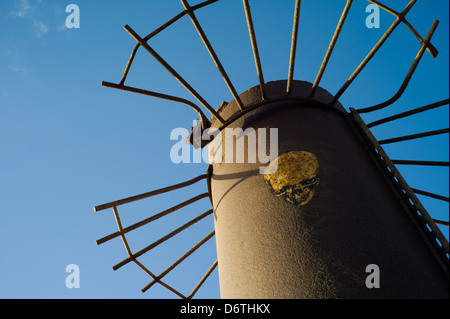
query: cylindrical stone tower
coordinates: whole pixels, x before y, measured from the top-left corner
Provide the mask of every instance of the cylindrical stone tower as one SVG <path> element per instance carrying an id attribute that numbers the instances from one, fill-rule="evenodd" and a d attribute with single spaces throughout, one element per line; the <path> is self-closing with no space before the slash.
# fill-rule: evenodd
<path id="1" fill-rule="evenodd" d="M 292 96 L 285 96 L 286 81 L 266 83 L 267 100 L 261 100 L 260 87 L 255 87 L 240 95 L 245 107 L 241 113 L 235 100 L 217 111 L 226 120 L 240 114 L 226 129 L 243 129 L 253 128 L 257 134 L 254 139 L 240 135 L 246 148 L 239 150 L 236 144 L 231 150 L 222 143 L 223 159 L 230 152 L 245 152 L 244 163 L 236 163 L 236 153 L 233 162 L 213 163 L 210 184 L 214 211 L 221 294 L 222 298 L 449 298 L 448 278 L 437 258 L 373 157 L 350 119 L 349 115 L 339 103 L 332 107 L 326 104 L 334 97 L 320 88 L 313 99 L 307 98 L 311 90 L 311 83 L 297 81 L 293 83 Z M 269 163 L 261 163 L 257 155 L 255 163 L 251 155 L 253 141 L 269 153 L 270 143 L 278 143 L 278 153 L 270 166 L 277 164 L 277 170 L 264 169 Z M 265 143 L 258 139 L 259 129 L 266 129 Z M 368 285 L 372 275 L 377 276 L 378 288 Z M 277 128 L 277 140 L 270 140 L 270 128 Z M 376 274 L 369 271 L 368 265 L 376 265 Z M 220 127 L 213 119 L 212 127 Z"/>

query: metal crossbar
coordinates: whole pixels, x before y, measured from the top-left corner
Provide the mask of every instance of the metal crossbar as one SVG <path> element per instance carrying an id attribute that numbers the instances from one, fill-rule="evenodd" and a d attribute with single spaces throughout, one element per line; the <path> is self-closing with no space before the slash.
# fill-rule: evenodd
<path id="1" fill-rule="evenodd" d="M 450 202 L 449 201 L 449 197 L 444 196 L 440 195 L 425 191 L 412 188 L 413 191 L 417 194 L 423 195 L 426 196 L 437 199 L 444 201 Z"/>
<path id="2" fill-rule="evenodd" d="M 401 86 L 394 96 L 388 100 L 384 102 L 374 106 L 356 110 L 360 113 L 365 113 L 370 112 L 384 108 L 392 104 L 398 100 L 402 96 L 408 85 L 425 51 L 428 46 L 435 31 L 440 21 L 435 20 L 432 25 L 424 41 L 423 42 L 421 47 L 410 68 Z"/>
<path id="3" fill-rule="evenodd" d="M 441 161 L 428 161 L 408 160 L 392 160 L 393 163 L 399 165 L 414 165 L 433 166 L 438 166 L 447 167 L 449 166 L 449 162 Z"/>
<path id="4" fill-rule="evenodd" d="M 438 135 L 449 133 L 449 129 L 447 127 L 446 129 L 442 129 L 425 132 L 421 133 L 408 135 L 399 137 L 382 140 L 379 141 L 379 144 L 387 144 L 399 142 L 409 140 Z"/>
<path id="5" fill-rule="evenodd" d="M 166 275 L 183 261 L 193 253 L 211 238 L 215 235 L 215 231 L 213 230 L 212 232 L 205 237 L 195 245 L 179 258 L 172 264 L 162 272 L 152 281 L 143 288 L 142 287 L 142 292 L 146 291 L 154 285 L 155 283 Z"/>
<path id="6" fill-rule="evenodd" d="M 119 230 L 121 233 L 121 237 L 124 245 L 127 252 L 128 256 L 132 256 L 132 253 L 126 238 L 124 234 L 123 235 L 123 230 L 120 218 L 116 207 L 113 207 L 113 210 L 114 214 Z M 155 278 L 157 277 L 143 265 L 138 261 L 136 259 L 132 260 L 142 269 L 152 277 Z M 159 280 L 158 281 L 159 283 L 171 291 L 175 293 L 179 296 L 183 296 L 181 294 L 170 286 L 163 282 Z"/>
<path id="7" fill-rule="evenodd" d="M 124 28 L 141 46 L 145 49 L 174 77 L 199 101 L 202 105 L 222 123 L 224 123 L 224 121 L 221 117 L 204 99 L 183 77 L 179 74 L 152 48 L 129 26 L 127 24 Z"/>
<path id="8" fill-rule="evenodd" d="M 296 0 L 294 14 L 294 19 L 292 35 L 290 56 L 289 69 L 289 70 L 287 82 L 287 87 L 286 91 L 287 95 L 291 95 L 292 91 L 292 84 L 294 73 L 295 61 L 297 45 L 298 35 L 299 18 L 300 14 L 301 0 Z"/>
<path id="9" fill-rule="evenodd" d="M 199 107 L 197 105 L 190 101 L 182 98 L 160 93 L 150 91 L 133 87 L 127 86 L 123 84 L 116 84 L 104 81 L 102 83 L 103 86 L 117 89 L 144 95 L 158 98 L 167 100 L 181 103 L 187 105 L 196 111 L 200 118 L 202 125 L 202 129 L 206 129 L 210 126 L 210 122 Z"/>
<path id="10" fill-rule="evenodd" d="M 268 99 L 265 88 L 265 83 L 258 48 L 256 38 L 250 6 L 248 0 L 243 0 L 247 23 L 253 52 L 258 77 L 260 85 L 261 95 L 262 100 Z"/>
<path id="11" fill-rule="evenodd" d="M 113 270 L 117 270 L 131 261 L 151 250 L 174 236 L 204 218 L 212 214 L 213 210 L 211 209 L 184 224 L 168 234 L 162 237 L 156 241 L 135 253 L 113 266 Z"/>
<path id="12" fill-rule="evenodd" d="M 333 36 L 322 63 L 320 69 L 314 82 L 311 90 L 310 97 L 313 98 L 319 85 L 326 68 L 339 36 L 344 24 L 347 17 L 352 4 L 354 0 L 348 0 L 343 11 Z"/>
<path id="13" fill-rule="evenodd" d="M 342 95 L 365 67 L 374 56 L 397 27 L 402 21 L 402 20 L 411 9 L 418 0 L 411 0 L 402 12 L 376 44 L 354 72 L 344 84 L 341 88 L 336 94 L 330 104 L 335 104 Z"/>
<path id="14" fill-rule="evenodd" d="M 422 37 L 420 35 L 406 19 L 405 16 L 403 16 L 399 13 L 376 0 L 367 0 L 370 2 L 377 5 L 377 6 L 386 11 L 392 14 L 401 20 L 422 44 L 424 41 Z M 427 50 L 434 59 L 439 53 L 437 49 L 430 43 L 428 43 L 427 46 Z"/>
<path id="15" fill-rule="evenodd" d="M 199 181 L 207 178 L 207 174 L 202 174 L 190 180 L 170 186 L 144 193 L 115 201 L 100 205 L 94 207 L 94 211 L 97 212 L 109 208 L 121 205 L 139 200 L 162 194 L 189 186 Z"/>
<path id="16" fill-rule="evenodd" d="M 433 103 L 428 105 L 413 109 L 409 111 L 404 112 L 388 117 L 378 120 L 368 124 L 367 125 L 369 128 L 386 123 L 399 119 L 407 117 L 416 114 L 430 110 L 449 104 L 449 99 L 446 99 L 441 101 Z"/>
<path id="17" fill-rule="evenodd" d="M 143 39 L 146 42 L 153 37 L 177 21 L 185 15 L 187 14 L 187 10 L 184 10 L 155 30 L 148 35 Z M 120 84 L 124 84 L 125 81 L 133 61 L 136 54 L 141 44 L 137 43 L 132 51 L 131 55 L 128 61 L 124 72 L 121 80 Z M 193 12 L 194 11 L 208 5 L 218 1 L 220 0 L 209 0 L 192 7 Z"/>
<path id="18" fill-rule="evenodd" d="M 167 99 L 187 104 L 195 109 L 200 116 L 201 116 L 203 129 L 206 129 L 206 121 L 202 112 L 196 106 L 191 103 L 186 103 L 186 100 L 166 95 L 160 93 L 152 92 L 125 86 L 124 84 L 139 47 L 141 46 L 145 49 L 174 77 L 221 123 L 225 122 L 221 116 L 210 106 L 198 92 L 194 90 L 186 80 L 182 77 L 152 48 L 148 45 L 147 41 L 154 36 L 171 25 L 182 17 L 187 14 L 193 14 L 194 11 L 208 5 L 218 1 L 219 0 L 210 0 L 189 8 L 180 13 L 176 16 L 150 34 L 143 38 L 142 38 L 129 26 L 127 25 L 123 28 L 135 39 L 137 43 L 133 49 L 121 79 L 120 84 L 116 85 L 108 82 L 104 82 L 105 86 L 113 87 L 118 89 L 127 90 L 133 92 Z"/>
<path id="19" fill-rule="evenodd" d="M 116 232 L 97 240 L 98 245 L 106 242 L 121 235 L 136 229 L 156 220 L 174 212 L 195 202 L 201 199 L 208 197 L 209 195 L 208 193 L 204 193 L 196 196 L 184 202 L 174 206 L 164 211 L 134 224 Z"/>
<path id="20" fill-rule="evenodd" d="M 239 107 L 243 112 L 244 106 L 239 96 L 229 78 L 214 50 L 196 17 L 193 8 L 188 4 L 187 0 L 181 0 L 182 3 L 190 18 L 202 40 L 218 69 L 225 81 L 232 95 L 237 102 Z"/>
<path id="21" fill-rule="evenodd" d="M 217 267 L 217 259 L 214 263 L 212 267 L 208 269 L 208 270 L 188 296 L 184 295 L 171 286 L 161 280 L 166 275 L 207 241 L 214 236 L 215 232 L 213 231 L 193 247 L 173 264 L 170 266 L 162 273 L 158 276 L 154 275 L 150 270 L 137 260 L 137 257 L 142 255 L 142 250 L 137 253 L 133 254 L 130 248 L 123 229 L 117 208 L 113 206 L 113 211 L 122 240 L 128 255 L 126 260 L 130 259 L 137 265 L 153 278 L 151 285 L 149 284 L 147 289 L 142 289 L 143 293 L 149 288 L 156 283 L 160 284 L 183 299 L 191 299 L 203 284 L 212 272 Z M 147 250 L 147 251 L 153 248 L 179 232 L 178 230 L 182 228 L 185 229 L 194 223 L 188 223 L 153 244 L 153 247 Z M 197 221 L 204 217 L 203 214 L 193 220 Z"/>
<path id="22" fill-rule="evenodd" d="M 117 206 L 126 204 L 186 187 L 206 178 L 207 174 L 204 174 L 190 180 L 167 187 L 101 205 L 94 207 L 95 212 L 109 208 L 112 208 L 117 225 L 118 231 L 102 238 L 97 240 L 97 244 L 102 244 L 114 238 L 119 237 L 121 238 L 128 256 L 125 260 L 114 266 L 113 269 L 116 270 L 131 261 L 147 273 L 152 279 L 151 283 L 141 290 L 144 292 L 156 283 L 161 285 L 181 298 L 186 299 L 192 298 L 217 265 L 217 259 L 213 266 L 204 275 L 188 296 L 186 296 L 171 286 L 161 280 L 162 278 L 201 247 L 205 243 L 214 236 L 215 232 L 214 230 L 191 248 L 158 276 L 153 273 L 137 259 L 139 257 L 191 226 L 213 213 L 212 209 L 198 216 L 151 244 L 135 253 L 133 253 L 127 240 L 126 235 L 127 233 L 172 213 L 203 198 L 209 197 L 209 193 L 200 194 L 184 202 L 127 227 L 123 227 L 119 214 Z"/>

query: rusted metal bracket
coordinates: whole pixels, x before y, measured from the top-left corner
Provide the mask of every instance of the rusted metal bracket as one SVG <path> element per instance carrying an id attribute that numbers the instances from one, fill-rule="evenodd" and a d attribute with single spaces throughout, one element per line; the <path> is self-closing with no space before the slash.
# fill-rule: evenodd
<path id="1" fill-rule="evenodd" d="M 118 211 L 117 206 L 126 204 L 186 187 L 206 178 L 210 178 L 209 173 L 195 177 L 190 180 L 163 188 L 108 203 L 94 207 L 94 211 L 98 212 L 105 209 L 112 208 L 117 225 L 118 231 L 102 238 L 96 241 L 98 245 L 102 244 L 114 238 L 120 237 L 127 252 L 128 257 L 113 267 L 114 271 L 128 263 L 133 262 L 148 274 L 153 280 L 141 290 L 144 292 L 156 283 L 161 285 L 178 296 L 183 299 L 192 299 L 196 293 L 217 266 L 217 259 L 211 266 L 193 289 L 189 295 L 185 295 L 166 283 L 161 279 L 215 235 L 215 230 L 211 232 L 191 248 L 159 275 L 155 275 L 145 266 L 140 262 L 137 258 L 148 252 L 199 221 L 212 214 L 213 210 L 211 209 L 189 221 L 156 241 L 135 253 L 133 253 L 126 238 L 126 234 L 138 228 L 170 214 L 178 210 L 199 200 L 210 196 L 210 192 L 198 195 L 184 202 L 174 206 L 160 213 L 154 215 L 127 227 L 123 227 Z"/>
<path id="2" fill-rule="evenodd" d="M 435 20 L 432 25 L 425 39 L 422 43 L 421 47 L 414 60 L 401 86 L 394 96 L 388 100 L 382 103 L 369 107 L 356 110 L 360 113 L 365 113 L 374 111 L 379 110 L 388 106 L 392 104 L 398 100 L 402 96 L 406 89 L 424 53 L 426 48 L 428 48 L 432 37 L 440 21 Z"/>
<path id="3" fill-rule="evenodd" d="M 423 233 L 429 244 L 439 257 L 438 261 L 444 271 L 448 277 L 449 265 L 449 243 L 440 230 L 425 208 L 417 197 L 413 189 L 407 183 L 374 136 L 364 122 L 358 113 L 354 108 L 350 108 L 350 115 L 375 156 L 378 160 L 386 173 L 390 178 L 393 183 L 399 190 L 399 194 L 403 199 L 408 208 L 412 218 L 416 221 L 419 226 L 419 230 Z"/>
<path id="4" fill-rule="evenodd" d="M 402 16 L 402 14 L 397 12 L 394 10 L 376 0 L 367 0 L 370 2 L 377 5 L 378 6 L 382 9 L 392 14 L 401 20 L 414 35 L 422 44 L 425 42 L 418 32 L 417 32 L 411 24 L 406 20 L 405 16 Z M 428 51 L 433 58 L 436 58 L 439 53 L 437 49 L 431 43 L 427 43 L 426 46 L 427 51 Z"/>

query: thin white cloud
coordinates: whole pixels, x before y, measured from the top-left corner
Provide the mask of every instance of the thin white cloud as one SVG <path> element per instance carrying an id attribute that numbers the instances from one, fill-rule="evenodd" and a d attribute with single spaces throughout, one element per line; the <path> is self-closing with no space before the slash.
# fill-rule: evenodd
<path id="1" fill-rule="evenodd" d="M 39 37 L 49 32 L 49 27 L 41 21 L 39 20 L 34 20 L 33 23 L 34 27 L 35 25 L 35 30 L 38 37 Z"/>
<path id="2" fill-rule="evenodd" d="M 62 24 L 58 26 L 57 25 L 57 29 L 56 27 L 57 31 L 67 31 L 68 29 L 65 23 Z"/>
<path id="3" fill-rule="evenodd" d="M 16 17 L 23 18 L 30 15 L 33 11 L 34 8 L 30 5 L 30 1 L 28 0 L 16 0 L 15 3 L 15 9 L 10 13 L 11 15 Z"/>
<path id="4" fill-rule="evenodd" d="M 16 73 L 27 74 L 29 73 L 29 69 L 24 66 L 13 64 L 11 65 L 9 65 L 10 70 L 11 70 Z"/>
<path id="5" fill-rule="evenodd" d="M 18 18 L 23 18 L 29 21 L 32 21 L 32 26 L 35 33 L 38 38 L 48 33 L 50 27 L 40 20 L 36 19 L 37 13 L 37 9 L 36 5 L 42 3 L 42 0 L 14 0 L 14 9 L 10 13 L 11 16 Z"/>

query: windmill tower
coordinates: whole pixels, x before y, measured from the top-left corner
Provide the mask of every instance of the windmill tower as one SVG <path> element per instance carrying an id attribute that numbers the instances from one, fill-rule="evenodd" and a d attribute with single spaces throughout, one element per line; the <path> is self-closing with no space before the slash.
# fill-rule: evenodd
<path id="1" fill-rule="evenodd" d="M 204 174 L 178 184 L 97 206 L 95 212 L 112 208 L 119 230 L 98 240 L 98 245 L 121 236 L 128 256 L 112 268 L 116 270 L 132 262 L 150 275 L 151 281 L 141 290 L 146 291 L 156 284 L 160 284 L 182 298 L 192 298 L 211 273 L 218 267 L 221 294 L 222 298 L 448 298 L 448 242 L 436 224 L 448 226 L 448 222 L 432 218 L 416 195 L 423 195 L 449 202 L 447 197 L 409 187 L 396 165 L 449 166 L 447 161 L 391 160 L 382 145 L 449 133 L 447 128 L 377 141 L 370 128 L 448 105 L 448 100 L 439 101 L 366 124 L 361 116 L 389 107 L 401 97 L 426 51 L 434 58 L 439 53 L 431 41 L 439 23 L 435 20 L 423 38 L 405 18 L 418 0 L 411 0 L 400 13 L 377 1 L 369 1 L 397 18 L 335 95 L 319 86 L 352 6 L 352 0 L 346 2 L 322 63 L 314 82 L 293 80 L 300 18 L 301 0 L 295 1 L 291 49 L 287 79 L 265 82 L 249 0 L 243 2 L 259 85 L 238 94 L 196 16 L 197 11 L 218 1 L 211 0 L 192 6 L 185 0 L 180 0 L 185 9 L 144 38 L 128 25 L 124 29 L 137 41 L 119 83 L 103 82 L 103 86 L 186 104 L 198 114 L 200 120 L 187 140 L 195 148 L 209 148 L 215 157 Z M 214 108 L 161 56 L 149 45 L 149 40 L 185 16 L 189 17 L 233 97 L 233 101 Z M 345 107 L 338 101 L 399 25 L 408 28 L 420 43 L 420 48 L 400 87 L 393 97 L 382 103 L 365 108 Z M 187 99 L 134 87 L 124 84 L 139 48 L 145 50 L 191 93 L 201 106 Z M 214 229 L 157 276 L 138 258 L 210 215 L 214 216 Z M 201 181 L 205 182 L 206 192 L 124 228 L 119 215 L 118 206 L 188 187 Z M 128 234 L 143 226 L 166 216 L 203 198 L 209 198 L 212 208 L 137 251 L 132 251 L 127 239 Z M 217 258 L 189 294 L 184 294 L 165 282 L 164 277 L 213 237 L 217 240 Z M 377 269 L 382 277 L 382 284 L 374 289 L 368 286 L 366 269 Z M 266 155 L 270 149 L 277 149 L 276 156 Z M 203 112 L 202 107 L 211 113 L 210 120 Z"/>

